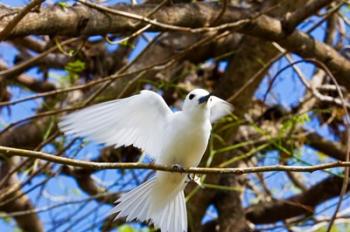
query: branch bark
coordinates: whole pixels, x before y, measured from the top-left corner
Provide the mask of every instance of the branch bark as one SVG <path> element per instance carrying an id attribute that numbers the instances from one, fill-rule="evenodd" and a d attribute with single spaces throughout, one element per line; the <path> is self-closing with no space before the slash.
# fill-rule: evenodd
<path id="1" fill-rule="evenodd" d="M 209 174 L 229 174 L 240 175 L 250 173 L 254 173 L 276 171 L 308 172 L 312 172 L 322 170 L 338 167 L 350 167 L 350 162 L 339 161 L 316 165 L 304 166 L 295 166 L 275 165 L 255 167 L 237 168 L 220 168 L 212 167 L 208 168 L 200 167 L 195 167 L 180 169 L 169 166 L 160 165 L 149 163 L 151 164 L 134 162 L 126 163 L 121 162 L 117 163 L 101 162 L 96 162 L 81 160 L 57 156 L 42 152 L 8 147 L 0 146 L 0 151 L 5 156 L 17 156 L 33 158 L 44 160 L 59 164 L 63 164 L 69 166 L 77 167 L 96 170 L 109 169 L 143 169 L 182 173 Z"/>
<path id="2" fill-rule="evenodd" d="M 6 39 L 6 38 L 11 32 L 15 27 L 25 16 L 27 14 L 33 9 L 43 2 L 45 1 L 43 0 L 33 0 L 32 2 L 27 5 L 11 20 L 0 32 L 0 41 Z"/>
<path id="3" fill-rule="evenodd" d="M 79 4 L 73 7 L 62 9 L 59 7 L 55 7 L 48 9 L 44 9 L 39 13 L 29 13 L 16 27 L 11 34 L 11 38 L 15 37 L 24 36 L 32 34 L 49 35 L 63 35 L 68 36 L 91 35 L 111 33 L 122 33 L 131 32 L 137 30 L 135 21 L 125 17 L 109 14 Z M 317 41 L 310 36 L 297 30 L 288 36 L 283 29 L 281 21 L 266 15 L 262 15 L 244 26 L 236 28 L 238 32 L 261 38 L 265 40 L 276 41 L 290 52 L 294 52 L 305 58 L 314 58 L 326 64 L 337 78 L 340 83 L 350 89 L 350 62 L 329 46 L 321 42 Z M 192 28 L 204 27 L 213 20 L 217 16 L 217 12 L 221 9 L 219 4 L 215 3 L 191 3 L 189 4 L 176 4 L 162 8 L 162 10 L 156 13 L 153 17 L 157 22 L 165 22 L 170 25 Z M 252 19 L 253 12 L 248 10 L 230 6 L 229 5 L 218 23 L 221 24 L 231 23 L 243 19 Z M 146 4 L 137 6 L 116 6 L 114 9 L 139 15 L 144 16 L 153 10 L 155 6 Z M 150 27 L 149 31 L 163 31 L 170 29 Z M 4 27 L 9 20 L 3 20 L 0 24 L 0 28 Z"/>
<path id="4" fill-rule="evenodd" d="M 304 6 L 306 7 L 301 8 L 298 10 L 291 13 L 287 13 L 282 23 L 284 29 L 286 33 L 291 33 L 296 27 L 300 22 L 304 21 L 304 20 L 312 15 L 316 14 L 320 9 L 334 2 L 334 0 L 314 0 L 309 2 Z"/>
<path id="5" fill-rule="evenodd" d="M 49 123 L 49 119 L 43 119 L 37 120 L 24 125 L 22 125 L 7 132 L 0 136 L 0 145 L 22 147 L 32 149 L 36 146 L 42 142 L 43 136 L 48 123 Z M 41 222 L 34 210 L 35 209 L 30 200 L 27 196 L 23 194 L 21 190 L 19 190 L 7 197 L 12 198 L 15 196 L 20 196 L 10 203 L 1 206 L 0 210 L 8 213 L 29 210 L 34 212 L 24 215 L 15 216 L 14 218 L 20 228 L 24 231 L 42 232 L 44 230 Z M 8 157 L 2 160 L 0 168 L 0 179 L 5 177 L 11 172 L 18 162 L 17 161 L 16 157 Z M 8 180 L 5 184 L 5 187 L 10 188 L 14 186 L 18 186 L 20 184 L 17 178 L 16 174 L 13 174 Z M 1 157 L 7 156 L 4 153 L 0 152 Z M 1 189 L 2 192 L 6 189 Z"/>
<path id="6" fill-rule="evenodd" d="M 298 216 L 305 215 L 313 214 L 315 207 L 320 204 L 330 199 L 338 196 L 343 182 L 342 178 L 336 176 L 332 176 L 325 179 L 312 187 L 307 191 L 284 200 L 280 200 L 273 202 L 266 202 L 248 207 L 246 210 L 246 215 L 247 219 L 254 223 L 261 224 L 275 223 L 275 222 Z"/>
<path id="7" fill-rule="evenodd" d="M 335 159 L 344 161 L 346 157 L 346 148 L 339 143 L 328 140 L 316 133 L 309 133 L 306 137 L 306 143 L 315 149 Z"/>
<path id="8" fill-rule="evenodd" d="M 138 30 L 135 27 L 135 21 L 124 17 L 108 14 L 79 4 L 73 7 L 62 9 L 59 7 L 54 7 L 50 9 L 44 9 L 39 13 L 29 13 L 16 27 L 11 34 L 11 38 L 15 37 L 24 36 L 32 34 L 51 35 L 64 35 L 68 36 L 89 35 L 113 33 L 123 33 Z M 349 72 L 350 74 L 350 62 L 329 46 L 321 42 L 315 40 L 310 36 L 297 30 L 287 36 L 282 26 L 282 22 L 277 19 L 265 15 L 261 15 L 256 20 L 252 20 L 248 25 L 237 29 L 239 32 L 268 40 L 275 41 L 285 48 L 289 51 L 294 52 L 305 58 L 315 58 L 328 66 L 341 84 L 350 87 Z M 216 17 L 217 12 L 221 9 L 219 4 L 213 3 L 192 3 L 190 4 L 175 4 L 171 6 L 165 7 L 154 15 L 155 20 L 161 22 L 167 22 L 167 24 L 191 28 L 195 28 L 204 27 Z M 220 19 L 220 24 L 230 23 L 244 19 L 251 19 L 252 11 L 229 6 Z M 115 9 L 143 16 L 147 15 L 156 6 L 152 5 L 142 5 L 140 6 L 117 6 Z M 167 28 L 160 28 L 150 27 L 149 31 L 163 31 Z M 0 28 L 4 27 L 9 20 L 3 20 L 0 24 Z"/>

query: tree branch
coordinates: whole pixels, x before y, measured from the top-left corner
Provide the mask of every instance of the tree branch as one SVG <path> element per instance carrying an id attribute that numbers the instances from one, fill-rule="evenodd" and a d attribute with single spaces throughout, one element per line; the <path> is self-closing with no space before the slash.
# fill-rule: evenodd
<path id="1" fill-rule="evenodd" d="M 323 137 L 316 133 L 308 133 L 306 137 L 306 144 L 307 144 L 317 150 L 335 159 L 344 161 L 346 157 L 346 148 L 339 143 L 333 141 L 327 140 Z"/>
<path id="2" fill-rule="evenodd" d="M 44 9 L 39 13 L 29 13 L 16 27 L 11 34 L 11 38 L 16 37 L 34 34 L 47 35 L 61 35 L 70 36 L 91 35 L 111 33 L 123 33 L 137 31 L 137 20 L 107 13 L 78 4 L 72 7 L 68 7 L 63 10 L 59 7 Z M 334 49 L 323 43 L 315 40 L 310 36 L 297 30 L 287 36 L 283 28 L 280 20 L 264 15 L 259 16 L 256 20 L 252 20 L 253 12 L 246 9 L 228 6 L 218 23 L 221 26 L 242 20 L 251 20 L 247 25 L 235 28 L 238 32 L 250 35 L 264 39 L 277 42 L 289 51 L 294 52 L 305 58 L 314 58 L 326 64 L 337 78 L 339 83 L 344 85 L 350 88 L 350 63 Z M 162 8 L 162 10 L 154 14 L 154 21 L 159 22 L 165 22 L 169 25 L 191 29 L 206 27 L 217 15 L 221 8 L 220 4 L 214 3 L 201 3 L 176 4 Z M 113 8 L 121 12 L 131 13 L 142 18 L 154 9 L 155 5 L 147 4 L 142 5 L 132 6 L 119 5 Z M 147 31 L 171 31 L 171 28 L 166 28 L 151 26 Z M 3 27 L 6 20 L 0 23 L 0 28 Z"/>
<path id="3" fill-rule="evenodd" d="M 27 14 L 33 9 L 44 1 L 45 0 L 33 0 L 33 1 L 23 8 L 2 30 L 1 32 L 0 30 L 0 41 L 6 39 L 6 37 L 10 34 L 13 29 L 25 16 Z"/>
<path id="4" fill-rule="evenodd" d="M 334 2 L 334 0 L 314 0 L 309 2 L 303 7 L 298 10 L 297 10 L 292 13 L 287 13 L 284 20 L 282 22 L 283 27 L 286 33 L 291 33 L 296 27 L 299 23 L 303 21 L 307 18 L 315 14 L 322 8 Z"/>
<path id="5" fill-rule="evenodd" d="M 83 168 L 90 169 L 143 169 L 182 173 L 209 174 L 233 174 L 238 175 L 250 173 L 254 173 L 274 171 L 310 172 L 321 170 L 325 170 L 337 167 L 350 167 L 350 162 L 346 162 L 340 161 L 317 165 L 305 166 L 294 166 L 276 165 L 257 167 L 235 168 L 217 168 L 213 167 L 209 168 L 195 167 L 185 168 L 182 170 L 169 166 L 159 165 L 151 163 L 151 164 L 133 162 L 131 163 L 125 163 L 121 162 L 117 163 L 101 162 L 102 163 L 82 160 L 78 160 L 64 157 L 61 157 L 42 152 L 28 150 L 8 147 L 0 146 L 0 151 L 3 155 L 27 157 L 45 160 L 64 165 Z"/>
<path id="6" fill-rule="evenodd" d="M 248 207 L 246 210 L 246 215 L 247 219 L 254 223 L 261 224 L 275 223 L 275 222 L 286 219 L 303 215 L 313 214 L 316 206 L 330 199 L 339 195 L 340 190 L 342 186 L 343 179 L 334 175 L 323 180 L 309 189 L 307 191 L 284 200 L 280 200 L 273 202 L 266 202 Z"/>

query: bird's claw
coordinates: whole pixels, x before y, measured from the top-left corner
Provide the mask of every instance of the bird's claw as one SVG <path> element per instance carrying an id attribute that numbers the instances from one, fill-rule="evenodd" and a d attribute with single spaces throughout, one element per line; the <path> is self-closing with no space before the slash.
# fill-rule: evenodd
<path id="1" fill-rule="evenodd" d="M 186 170 L 183 168 L 184 167 L 179 164 L 173 164 L 172 167 L 174 170 L 183 172 L 184 171 Z"/>
<path id="2" fill-rule="evenodd" d="M 186 178 L 185 183 L 193 182 L 200 186 L 201 188 L 202 186 L 201 180 L 200 176 L 197 175 L 192 173 L 188 173 L 190 174 L 187 174 L 187 180 Z M 181 165 L 177 164 L 173 164 L 172 167 L 173 170 L 183 172 L 186 170 Z"/>
<path id="3" fill-rule="evenodd" d="M 201 188 L 202 184 L 200 176 L 199 176 L 195 174 L 191 173 L 187 175 L 187 183 L 192 182 L 193 182 L 200 186 Z"/>
<path id="4" fill-rule="evenodd" d="M 187 176 L 188 180 L 190 181 L 194 181 L 197 176 L 195 174 L 191 173 L 190 172 Z"/>

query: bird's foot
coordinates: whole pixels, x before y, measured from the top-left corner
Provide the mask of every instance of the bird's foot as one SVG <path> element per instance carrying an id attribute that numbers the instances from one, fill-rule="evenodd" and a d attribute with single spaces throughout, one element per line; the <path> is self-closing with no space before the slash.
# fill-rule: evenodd
<path id="1" fill-rule="evenodd" d="M 180 171 L 182 172 L 186 169 L 182 168 L 184 167 L 179 164 L 173 164 L 172 167 L 172 169 L 176 171 Z"/>
<path id="2" fill-rule="evenodd" d="M 192 173 L 191 173 L 187 175 L 187 178 L 186 183 L 193 182 L 200 186 L 201 187 L 203 186 L 201 180 L 200 176 Z"/>

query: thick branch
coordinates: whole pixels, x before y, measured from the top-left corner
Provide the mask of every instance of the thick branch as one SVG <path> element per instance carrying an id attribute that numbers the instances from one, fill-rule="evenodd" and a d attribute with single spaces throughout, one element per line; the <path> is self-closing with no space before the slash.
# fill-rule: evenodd
<path id="1" fill-rule="evenodd" d="M 322 8 L 334 2 L 334 0 L 313 0 L 306 4 L 305 6 L 294 12 L 286 15 L 283 25 L 284 30 L 288 33 L 293 31 L 295 29 L 298 24 L 307 18 L 315 14 Z"/>
<path id="2" fill-rule="evenodd" d="M 4 146 L 12 146 L 21 147 L 25 148 L 32 149 L 42 142 L 48 123 L 50 123 L 50 118 L 43 118 L 41 119 L 32 121 L 29 123 L 19 126 L 8 131 L 0 136 L 0 144 Z M 43 227 L 41 222 L 35 212 L 35 208 L 28 197 L 20 190 L 18 190 L 9 196 L 9 198 L 16 196 L 21 196 L 16 198 L 10 203 L 1 206 L 0 210 L 8 213 L 12 213 L 20 211 L 28 210 L 33 211 L 31 214 L 21 215 L 14 217 L 19 227 L 24 231 L 43 231 Z M 17 162 L 13 162 L 14 158 L 10 158 L 2 161 L 0 168 L 0 179 L 5 178 L 13 169 Z M 17 186 L 20 184 L 18 179 L 17 179 L 16 175 L 12 175 L 6 184 L 6 186 Z M 4 156 L 4 153 L 0 152 L 0 156 Z M 1 191 L 5 191 L 2 188 Z"/>
<path id="3" fill-rule="evenodd" d="M 113 8 L 117 11 L 138 15 L 140 20 L 133 19 L 123 16 L 115 15 L 91 8 L 84 5 L 78 4 L 73 7 L 68 7 L 64 9 L 56 6 L 42 10 L 38 13 L 29 13 L 22 22 L 20 22 L 10 35 L 12 37 L 20 37 L 33 34 L 50 35 L 61 35 L 70 36 L 91 35 L 113 33 L 124 33 L 136 31 L 140 25 L 136 24 L 152 11 L 157 5 L 148 4 L 133 6 L 119 5 Z M 221 5 L 214 3 L 201 3 L 197 4 L 173 4 L 172 6 L 164 7 L 159 11 L 153 15 L 154 21 L 163 23 L 170 26 L 184 27 L 184 30 L 192 28 L 200 28 L 206 25 L 213 20 L 217 16 L 217 12 L 221 9 Z M 234 22 L 243 19 L 250 19 L 252 12 L 231 6 L 225 14 L 221 17 L 220 24 Z M 168 31 L 168 28 L 152 26 L 147 30 L 152 31 Z M 0 24 L 0 28 L 4 27 L 7 23 L 9 19 L 5 19 Z"/>
<path id="4" fill-rule="evenodd" d="M 4 205 L 0 207 L 0 211 L 3 211 L 10 214 L 27 210 L 32 211 L 34 211 L 25 215 L 15 216 L 14 218 L 16 221 L 18 225 L 22 230 L 23 231 L 27 231 L 40 232 L 44 231 L 43 227 L 40 220 L 36 214 L 35 212 L 35 208 L 28 197 L 26 195 L 22 195 L 22 191 L 19 191 L 15 193 L 23 196 L 19 197 L 15 200 L 8 204 Z"/>
<path id="5" fill-rule="evenodd" d="M 63 173 L 68 175 L 74 178 L 81 189 L 86 193 L 92 196 L 99 195 L 102 197 L 96 198 L 96 200 L 105 203 L 112 204 L 119 198 L 118 194 L 114 194 L 108 193 L 106 189 L 101 186 L 99 186 L 96 182 L 91 176 L 91 172 L 88 170 L 82 169 L 78 170 L 65 166 L 63 170 Z"/>
<path id="6" fill-rule="evenodd" d="M 45 81 L 40 81 L 23 74 L 19 76 L 18 75 L 15 79 L 14 77 L 14 82 L 27 88 L 35 92 L 43 92 L 52 91 L 56 89 L 54 85 L 52 83 Z"/>
<path id="7" fill-rule="evenodd" d="M 6 39 L 6 38 L 17 24 L 23 19 L 26 14 L 27 14 L 34 8 L 43 2 L 45 1 L 43 0 L 34 0 L 22 9 L 0 32 L 0 41 Z"/>
<path id="8" fill-rule="evenodd" d="M 78 4 L 74 7 L 62 9 L 58 7 L 48 9 L 44 9 L 39 13 L 29 13 L 17 26 L 11 33 L 11 37 L 16 37 L 34 34 L 48 35 L 60 35 L 73 36 L 131 32 L 137 30 L 137 20 L 110 14 Z M 248 25 L 235 28 L 237 31 L 267 40 L 276 41 L 289 51 L 294 52 L 305 58 L 315 58 L 324 63 L 332 70 L 334 75 L 338 78 L 339 83 L 350 87 L 350 63 L 336 51 L 329 46 L 321 42 L 315 40 L 310 36 L 302 32 L 295 30 L 291 35 L 287 36 L 284 31 L 280 20 L 264 15 L 262 15 L 255 20 L 252 20 Z M 158 22 L 167 22 L 165 24 L 190 28 L 197 28 L 204 27 L 216 17 L 221 6 L 216 3 L 193 3 L 189 4 L 175 4 L 171 6 L 164 7 L 152 17 Z M 235 22 L 244 19 L 251 19 L 252 12 L 248 10 L 229 6 L 218 23 L 223 24 Z M 147 15 L 154 9 L 155 5 L 144 5 L 132 6 L 118 5 L 115 9 L 143 16 Z M 153 27 L 149 27 L 149 31 L 165 31 L 171 29 L 164 27 Z M 8 20 L 3 20 L 0 24 L 0 28 L 5 26 Z"/>
<path id="9" fill-rule="evenodd" d="M 335 159 L 340 160 L 345 160 L 346 154 L 346 148 L 344 147 L 339 143 L 328 140 L 316 133 L 311 133 L 307 135 L 307 138 L 306 143 L 315 149 Z"/>
<path id="10" fill-rule="evenodd" d="M 45 134 L 48 125 L 52 120 L 49 118 L 43 118 L 36 120 L 34 120 L 28 123 L 9 130 L 9 131 L 0 135 L 0 144 L 3 146 L 9 146 L 26 148 L 31 149 L 41 143 Z M 56 130 L 51 130 L 54 131 Z"/>
<path id="11" fill-rule="evenodd" d="M 313 214 L 315 207 L 320 204 L 334 197 L 338 196 L 342 185 L 342 179 L 336 176 L 332 176 L 320 182 L 312 187 L 307 191 L 297 195 L 284 200 L 279 200 L 275 202 L 266 202 L 249 207 L 246 211 L 246 215 L 247 219 L 254 223 L 261 224 L 272 223 L 294 217 L 302 215 Z"/>
<path id="12" fill-rule="evenodd" d="M 40 81 L 24 74 L 20 74 L 22 75 L 14 75 L 14 77 L 10 80 L 17 84 L 21 85 L 35 92 L 43 92 L 52 91 L 56 89 L 54 85 L 53 84 L 46 81 Z M 4 62 L 0 61 L 0 71 L 8 70 Z"/>

